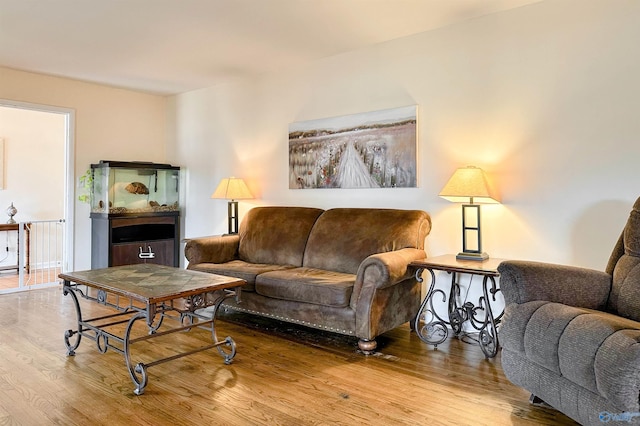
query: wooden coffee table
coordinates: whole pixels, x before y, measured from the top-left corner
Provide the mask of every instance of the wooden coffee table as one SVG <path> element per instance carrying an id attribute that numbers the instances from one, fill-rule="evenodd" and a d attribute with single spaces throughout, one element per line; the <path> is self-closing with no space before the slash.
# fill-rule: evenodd
<path id="1" fill-rule="evenodd" d="M 95 341 L 99 351 L 104 354 L 109 348 L 123 355 L 131 377 L 136 387 L 133 392 L 137 395 L 143 394 L 148 381 L 147 369 L 155 365 L 216 347 L 226 364 L 231 364 L 236 352 L 236 346 L 231 336 L 219 341 L 215 329 L 215 318 L 218 307 L 226 298 L 233 297 L 240 301 L 240 286 L 246 284 L 244 280 L 212 274 L 153 264 L 137 264 L 76 272 L 62 273 L 58 276 L 64 281 L 62 294 L 71 296 L 75 305 L 77 317 L 77 330 L 66 330 L 64 338 L 68 356 L 73 356 L 83 336 Z M 134 344 L 177 332 L 187 331 L 195 327 L 209 329 L 214 343 L 147 363 L 132 363 L 130 347 Z M 116 309 L 114 314 L 87 319 L 82 317 L 78 294 L 83 298 Z M 132 336 L 132 329 L 135 323 L 142 320 L 146 322 L 149 334 L 136 337 Z M 167 330 L 159 331 L 164 319 L 177 320 L 178 326 Z M 195 310 L 213 306 L 211 317 L 198 314 Z"/>

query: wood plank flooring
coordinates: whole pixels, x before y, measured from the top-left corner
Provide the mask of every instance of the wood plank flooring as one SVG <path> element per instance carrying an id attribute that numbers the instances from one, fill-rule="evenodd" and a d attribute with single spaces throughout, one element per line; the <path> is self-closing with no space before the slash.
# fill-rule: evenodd
<path id="1" fill-rule="evenodd" d="M 25 271 L 24 278 L 24 285 L 27 289 L 30 286 L 38 284 L 42 284 L 59 281 L 58 275 L 62 270 L 58 267 L 51 267 L 53 268 L 32 269 L 28 272 Z M 0 290 L 17 289 L 19 286 L 19 276 L 17 272 L 7 271 L 2 271 L 0 274 Z"/>
<path id="2" fill-rule="evenodd" d="M 5 289 L 10 289 L 17 288 L 19 284 L 19 276 L 17 273 L 10 271 L 4 271 L 0 273 L 0 290 Z"/>
<path id="3" fill-rule="evenodd" d="M 35 425 L 53 424 L 74 425 L 190 425 L 493 425 L 570 425 L 575 423 L 556 411 L 529 405 L 527 392 L 511 384 L 502 373 L 499 356 L 487 361 L 478 347 L 451 339 L 434 350 L 426 345 L 405 325 L 385 334 L 375 355 L 366 357 L 356 351 L 356 340 L 264 319 L 236 314 L 227 315 L 218 324 L 219 337 L 231 335 L 237 343 L 237 355 L 231 365 L 225 365 L 214 349 L 149 368 L 149 383 L 143 396 L 136 396 L 122 356 L 112 350 L 100 355 L 93 340 L 83 339 L 74 357 L 67 357 L 63 339 L 64 331 L 74 327 L 75 313 L 71 297 L 62 295 L 61 287 L 0 295 L 0 424 Z M 194 347 L 209 343 L 209 334 L 201 329 L 186 333 L 177 333 L 149 344 L 144 351 L 149 356 L 170 354 L 172 345 Z M 86 301 L 81 301 L 84 318 L 112 310 Z"/>

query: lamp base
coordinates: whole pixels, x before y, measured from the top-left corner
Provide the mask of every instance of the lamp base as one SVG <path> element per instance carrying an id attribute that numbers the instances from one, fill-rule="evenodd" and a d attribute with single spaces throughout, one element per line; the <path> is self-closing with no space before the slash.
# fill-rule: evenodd
<path id="1" fill-rule="evenodd" d="M 234 200 L 228 201 L 228 234 L 233 235 L 238 234 L 238 202 Z"/>
<path id="2" fill-rule="evenodd" d="M 459 260 L 464 260 L 483 261 L 488 259 L 489 255 L 488 254 L 484 252 L 480 253 L 472 252 L 461 252 L 456 255 L 456 259 Z"/>

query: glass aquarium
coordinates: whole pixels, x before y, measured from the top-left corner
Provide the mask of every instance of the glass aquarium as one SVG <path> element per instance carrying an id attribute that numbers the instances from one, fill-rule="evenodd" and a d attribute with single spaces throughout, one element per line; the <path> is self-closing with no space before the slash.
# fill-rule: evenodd
<path id="1" fill-rule="evenodd" d="M 180 168 L 172 165 L 147 162 L 129 162 L 101 160 L 98 164 L 92 164 L 91 214 L 129 214 L 152 213 L 167 213 L 179 211 L 179 176 Z"/>

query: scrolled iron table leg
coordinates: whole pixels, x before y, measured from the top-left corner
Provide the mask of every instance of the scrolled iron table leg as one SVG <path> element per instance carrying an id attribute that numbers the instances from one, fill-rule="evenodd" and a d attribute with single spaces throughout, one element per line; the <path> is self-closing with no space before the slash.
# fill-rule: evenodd
<path id="1" fill-rule="evenodd" d="M 492 298 L 495 302 L 495 293 L 500 290 L 498 289 L 493 276 L 485 276 L 483 280 L 483 298 L 486 305 L 486 315 L 484 323 L 479 332 L 479 342 L 481 349 L 487 358 L 492 358 L 496 356 L 499 348 L 499 344 L 497 328 L 497 323 L 499 320 L 494 319 L 494 318 L 491 306 L 491 301 L 488 294 L 491 293 Z M 488 290 L 489 279 L 491 282 L 491 290 Z"/>
<path id="2" fill-rule="evenodd" d="M 147 318 L 147 314 L 141 311 L 130 319 L 127 325 L 124 336 L 123 341 L 124 356 L 130 376 L 136 387 L 134 390 L 134 394 L 138 395 L 142 395 L 148 382 L 148 377 L 146 367 L 143 363 L 139 363 L 134 366 L 131 359 L 131 343 L 130 339 L 133 326 L 136 321 Z"/>
<path id="3" fill-rule="evenodd" d="M 231 364 L 236 354 L 236 345 L 234 340 L 229 335 L 222 341 L 218 339 L 215 327 L 215 317 L 221 303 L 228 298 L 234 296 L 234 294 L 225 294 L 218 297 L 213 306 L 212 312 L 211 335 L 212 340 L 215 345 L 218 352 L 224 359 L 224 363 L 227 365 Z M 224 347 L 229 348 L 226 351 Z"/>
<path id="4" fill-rule="evenodd" d="M 443 303 L 447 298 L 441 290 L 435 290 L 435 275 L 433 270 L 429 269 L 431 276 L 431 282 L 428 290 L 414 321 L 414 329 L 419 338 L 426 343 L 432 345 L 436 348 L 438 344 L 443 343 L 447 338 L 449 333 L 447 323 L 438 316 L 433 307 L 433 298 L 436 293 L 440 292 L 443 296 Z M 423 283 L 422 273 L 424 269 L 417 269 L 415 276 L 417 281 Z M 427 322 L 428 314 L 432 317 L 431 321 Z"/>
<path id="5" fill-rule="evenodd" d="M 70 329 L 64 332 L 64 340 L 67 351 L 68 356 L 75 356 L 75 349 L 77 349 L 81 341 L 82 335 L 80 331 L 82 330 L 82 317 L 81 310 L 77 296 L 71 287 L 69 281 L 64 281 L 63 288 L 63 296 L 69 295 L 71 296 L 75 306 L 76 313 L 76 317 L 77 329 L 73 330 Z M 69 339 L 76 335 L 75 342 L 72 343 Z"/>
<path id="6" fill-rule="evenodd" d="M 463 323 L 467 320 L 466 312 L 463 307 L 458 307 L 457 299 L 460 294 L 460 286 L 457 281 L 457 276 L 456 272 L 451 272 L 451 283 L 448 307 L 449 323 L 455 335 L 458 336 L 462 334 Z"/>

